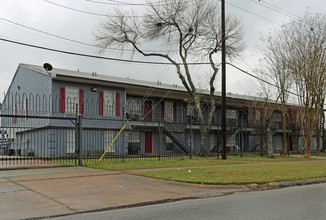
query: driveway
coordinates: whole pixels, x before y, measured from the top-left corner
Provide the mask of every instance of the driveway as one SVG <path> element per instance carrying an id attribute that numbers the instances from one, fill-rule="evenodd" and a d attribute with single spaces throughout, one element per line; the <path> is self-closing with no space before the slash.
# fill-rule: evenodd
<path id="1" fill-rule="evenodd" d="M 0 199 L 1 203 L 0 210 L 0 219 L 22 219 L 38 217 L 61 216 L 92 211 L 116 209 L 168 202 L 194 198 L 202 198 L 219 196 L 239 191 L 247 191 L 248 188 L 241 186 L 213 186 L 172 182 L 137 176 L 129 174 L 125 172 L 113 171 L 104 171 L 80 167 L 64 167 L 60 168 L 27 169 L 23 170 L 0 170 Z"/>

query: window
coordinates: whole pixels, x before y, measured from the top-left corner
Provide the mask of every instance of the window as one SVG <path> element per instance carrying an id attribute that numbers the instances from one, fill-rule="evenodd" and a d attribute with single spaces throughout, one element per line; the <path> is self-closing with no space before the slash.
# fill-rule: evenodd
<path id="1" fill-rule="evenodd" d="M 140 149 L 140 132 L 136 131 L 133 131 L 128 134 L 128 154 L 131 155 L 136 155 L 140 154 L 141 150 Z"/>
<path id="2" fill-rule="evenodd" d="M 190 105 L 187 105 L 186 109 L 187 119 L 187 123 L 193 122 L 191 123 L 196 124 L 198 124 L 199 123 L 198 116 L 197 112 L 196 112 L 194 107 Z"/>
<path id="3" fill-rule="evenodd" d="M 71 129 L 70 129 L 68 130 L 67 131 L 66 146 L 67 153 L 75 153 L 75 130 Z"/>
<path id="4" fill-rule="evenodd" d="M 282 120 L 283 122 L 282 114 L 280 113 L 274 113 L 273 116 L 274 126 L 279 129 L 283 128 L 282 127 Z"/>
<path id="5" fill-rule="evenodd" d="M 128 143 L 139 143 L 140 141 L 140 133 L 136 131 L 132 131 L 132 132 L 128 134 Z"/>
<path id="6" fill-rule="evenodd" d="M 62 87 L 61 89 L 60 87 L 60 92 L 59 109 L 60 113 L 62 113 L 75 114 L 77 105 L 78 105 L 79 110 L 78 108 L 80 114 L 83 114 L 84 112 L 84 90 L 74 87 Z"/>
<path id="7" fill-rule="evenodd" d="M 210 149 L 213 149 L 216 145 L 217 141 L 216 136 L 215 134 L 210 134 Z"/>
<path id="8" fill-rule="evenodd" d="M 24 100 L 23 98 L 22 107 L 22 112 L 23 116 L 25 116 L 27 117 L 22 119 L 25 121 L 27 120 L 28 112 L 28 101 L 26 97 Z"/>
<path id="9" fill-rule="evenodd" d="M 104 115 L 107 116 L 115 116 L 115 92 L 109 91 L 104 91 Z"/>
<path id="10" fill-rule="evenodd" d="M 128 119 L 129 120 L 140 120 L 141 112 L 141 99 L 139 98 L 127 98 L 126 112 L 126 116 Z"/>
<path id="11" fill-rule="evenodd" d="M 66 90 L 65 97 L 65 112 L 68 113 L 72 113 L 70 114 L 76 113 L 76 105 L 80 104 L 79 103 L 79 89 L 74 87 L 66 87 L 65 90 Z"/>
<path id="12" fill-rule="evenodd" d="M 188 133 L 187 136 L 187 142 L 188 146 L 194 148 L 193 144 L 194 146 L 194 134 Z"/>
<path id="13" fill-rule="evenodd" d="M 107 130 L 105 131 L 104 132 L 104 153 L 110 145 L 114 139 L 116 135 L 113 133 L 117 133 L 111 130 Z M 116 140 L 113 144 L 108 151 L 108 153 L 114 153 L 116 152 L 117 144 Z"/>
<path id="14" fill-rule="evenodd" d="M 186 108 L 187 112 L 187 114 L 186 112 L 187 116 L 193 115 L 191 116 L 194 116 L 193 112 L 194 114 L 193 107 L 189 105 L 187 105 L 187 110 Z"/>
<path id="15" fill-rule="evenodd" d="M 237 126 L 237 111 L 235 110 L 226 110 L 226 114 L 227 124 L 230 126 Z"/>
<path id="16" fill-rule="evenodd" d="M 21 142 L 27 142 L 27 134 L 26 133 L 22 133 L 21 136 Z"/>
<path id="17" fill-rule="evenodd" d="M 174 120 L 174 103 L 171 101 L 165 101 L 164 104 L 164 121 L 169 122 L 173 122 Z"/>
<path id="18" fill-rule="evenodd" d="M 166 150 L 168 151 L 172 151 L 173 149 L 173 143 L 171 139 L 167 136 L 166 137 Z"/>
<path id="19" fill-rule="evenodd" d="M 112 92 L 114 91 L 100 91 L 99 94 L 99 115 L 110 116 L 120 116 L 120 93 Z"/>
<path id="20" fill-rule="evenodd" d="M 18 105 L 14 104 L 12 110 L 12 122 L 14 125 L 17 121 L 16 114 L 17 116 L 17 106 Z"/>
<path id="21" fill-rule="evenodd" d="M 231 119 L 237 119 L 237 114 L 236 110 L 226 110 L 226 118 Z"/>
<path id="22" fill-rule="evenodd" d="M 282 136 L 273 136 L 273 142 L 272 140 L 273 149 L 277 151 L 281 151 L 282 149 L 283 144 L 283 140 Z"/>

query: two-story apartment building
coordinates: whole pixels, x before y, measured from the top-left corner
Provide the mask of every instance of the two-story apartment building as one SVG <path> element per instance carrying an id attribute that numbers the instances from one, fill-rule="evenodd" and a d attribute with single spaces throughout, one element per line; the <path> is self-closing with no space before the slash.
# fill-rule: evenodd
<path id="1" fill-rule="evenodd" d="M 189 95 L 183 86 L 164 84 L 160 82 L 152 82 L 91 73 L 54 68 L 47 71 L 43 66 L 20 64 L 16 72 L 3 101 L 1 114 L 7 117 L 2 117 L 1 124 L 2 128 L 7 130 L 11 149 L 30 149 L 34 155 L 63 156 L 74 153 L 76 144 L 76 116 L 82 116 L 82 122 L 81 141 L 84 155 L 103 154 L 121 128 L 126 124 L 126 128 L 110 149 L 108 153 L 117 155 L 154 154 L 178 154 L 189 153 L 191 149 L 194 154 L 199 152 L 201 139 L 199 123 L 195 112 L 192 108 Z M 237 151 L 241 145 L 245 151 L 250 151 L 255 149 L 257 145 L 257 130 L 250 124 L 249 115 L 250 103 L 258 99 L 248 96 L 227 94 L 227 109 L 228 142 L 229 150 Z M 221 117 L 220 105 L 221 99 L 220 94 L 216 91 L 216 98 L 217 108 L 210 134 L 209 143 L 211 151 L 216 150 L 220 144 Z M 274 133 L 275 142 L 279 143 L 282 139 L 281 128 L 277 127 Z M 201 91 L 203 104 L 209 98 L 208 91 Z M 275 123 L 280 122 L 281 118 L 276 117 Z M 275 149 L 279 150 L 279 145 L 275 144 Z M 203 110 L 206 118 L 208 112 Z"/>

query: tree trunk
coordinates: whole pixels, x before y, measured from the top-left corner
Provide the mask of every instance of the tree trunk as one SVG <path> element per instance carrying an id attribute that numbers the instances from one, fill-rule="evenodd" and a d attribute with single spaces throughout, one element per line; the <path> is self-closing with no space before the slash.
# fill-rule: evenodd
<path id="1" fill-rule="evenodd" d="M 316 126 L 316 143 L 317 141 L 316 154 L 318 155 L 320 154 L 321 144 L 321 140 L 323 125 L 324 122 L 323 121 L 324 112 L 323 109 L 324 104 L 324 100 L 323 99 L 320 105 L 319 105 L 320 107 L 318 116 Z"/>
<path id="2" fill-rule="evenodd" d="M 312 141 L 313 132 L 309 132 L 307 137 L 304 153 L 304 158 L 310 158 L 310 149 Z"/>
<path id="3" fill-rule="evenodd" d="M 325 123 L 325 119 L 324 110 L 321 115 L 322 119 L 322 151 L 325 152 L 326 143 L 325 132 L 325 125 L 324 127 Z"/>
<path id="4" fill-rule="evenodd" d="M 299 151 L 298 147 L 299 141 L 299 137 L 300 135 L 298 129 L 292 129 L 292 136 L 293 150 L 294 152 L 298 152 Z"/>
<path id="5" fill-rule="evenodd" d="M 209 137 L 208 139 L 209 135 L 209 132 L 210 128 L 209 130 L 206 126 L 201 128 L 201 143 L 199 155 L 202 157 L 206 157 L 210 156 L 210 151 L 208 145 Z"/>
<path id="6" fill-rule="evenodd" d="M 286 156 L 286 143 L 287 145 L 286 138 L 286 114 L 284 110 L 282 111 L 283 117 L 283 149 L 281 154 L 282 156 Z"/>
<path id="7" fill-rule="evenodd" d="M 321 129 L 321 123 L 320 121 L 322 120 L 318 120 L 318 122 L 316 124 L 315 137 L 317 146 L 316 147 L 316 155 L 319 155 L 320 153 L 320 143 L 321 131 L 320 127 Z"/>
<path id="8" fill-rule="evenodd" d="M 274 156 L 272 142 L 273 133 L 272 130 L 271 130 L 269 125 L 267 125 L 266 132 L 267 138 L 266 142 L 267 146 L 267 157 L 270 158 L 274 158 Z"/>

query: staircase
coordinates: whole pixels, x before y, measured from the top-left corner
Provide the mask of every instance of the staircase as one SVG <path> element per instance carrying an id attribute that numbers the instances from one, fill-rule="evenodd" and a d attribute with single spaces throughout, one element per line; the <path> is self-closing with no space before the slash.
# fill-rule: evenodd
<path id="1" fill-rule="evenodd" d="M 166 134 L 180 149 L 187 154 L 189 154 L 190 150 L 189 146 L 186 145 L 186 142 L 184 138 L 180 135 L 179 135 L 175 132 L 172 131 L 174 130 L 169 123 L 165 123 L 163 127 L 163 131 L 165 135 Z"/>

